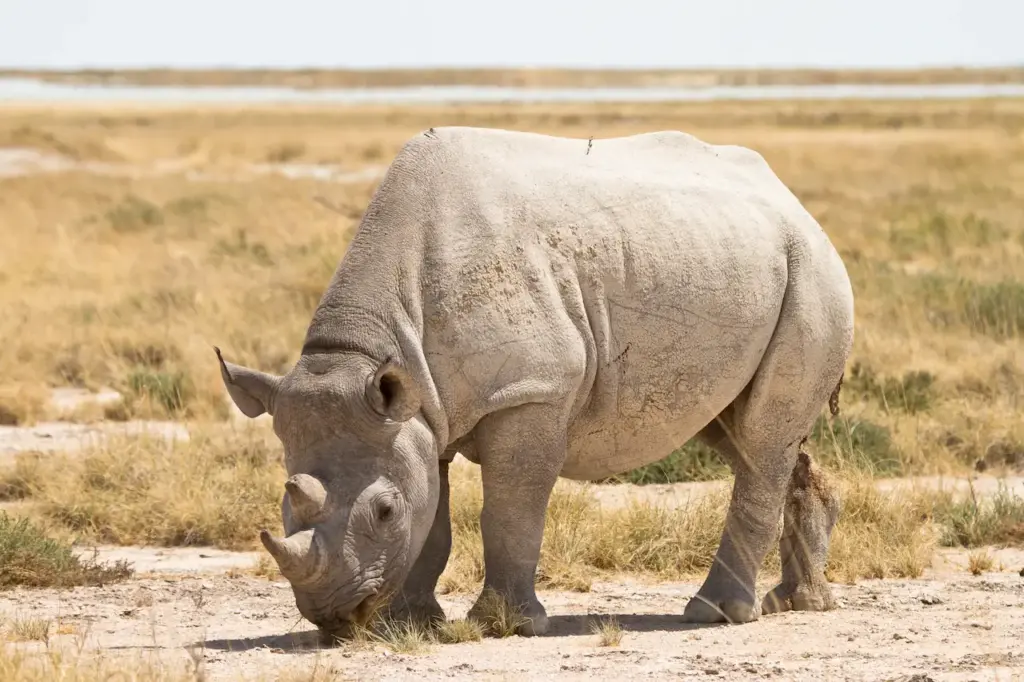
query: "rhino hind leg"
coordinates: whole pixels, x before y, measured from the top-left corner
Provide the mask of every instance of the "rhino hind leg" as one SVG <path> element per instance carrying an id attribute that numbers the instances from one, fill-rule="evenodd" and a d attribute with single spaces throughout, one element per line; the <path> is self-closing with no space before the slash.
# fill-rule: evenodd
<path id="1" fill-rule="evenodd" d="M 735 480 L 723 531 L 712 567 L 697 594 L 687 603 L 682 620 L 693 623 L 744 623 L 756 620 L 760 614 L 755 589 L 757 574 L 771 546 L 779 537 L 779 523 L 785 499 L 786 485 L 796 459 L 797 443 L 782 447 L 766 458 L 757 454 L 749 455 L 737 445 L 721 423 L 713 422 L 701 432 L 700 437 L 719 452 L 735 472 Z M 768 459 L 771 466 L 759 466 L 761 459 Z"/>
<path id="2" fill-rule="evenodd" d="M 762 615 L 792 610 L 817 611 L 832 610 L 836 605 L 830 587 L 824 575 L 829 541 L 840 510 L 840 500 L 827 479 L 808 454 L 801 449 L 790 482 L 785 506 L 783 530 L 779 545 L 782 568 L 782 582 L 766 595 L 762 603 Z"/>
<path id="3" fill-rule="evenodd" d="M 439 462 L 439 479 L 440 485 L 438 507 L 433 524 L 423 547 L 403 585 L 401 591 L 392 598 L 388 605 L 387 618 L 399 621 L 411 621 L 426 625 L 436 624 L 445 620 L 445 613 L 435 597 L 436 585 L 448 562 L 452 544 L 448 471 L 449 461 L 446 457 Z"/>
<path id="4" fill-rule="evenodd" d="M 481 531 L 484 550 L 485 579 L 482 592 L 467 616 L 479 622 L 488 630 L 513 628 L 521 636 L 543 635 L 548 631 L 548 617 L 535 592 L 535 576 L 541 548 L 547 504 L 565 457 L 565 429 L 562 417 L 550 405 L 528 404 L 492 414 L 484 418 L 474 430 L 476 448 L 481 468 L 484 501 L 481 516 Z"/>
<path id="5" fill-rule="evenodd" d="M 832 603 L 822 571 L 831 527 L 826 521 L 836 511 L 808 457 L 800 452 L 803 443 L 836 386 L 852 346 L 852 321 L 845 297 L 833 295 L 828 281 L 809 280 L 795 263 L 776 328 L 749 386 L 699 435 L 725 458 L 736 476 L 722 537 L 711 569 L 696 596 L 685 606 L 684 621 L 705 623 L 720 622 L 744 623 L 758 619 L 764 609 L 757 602 L 755 590 L 757 575 L 772 544 L 782 542 L 789 567 L 785 585 L 772 596 L 788 601 L 795 608 L 819 608 Z M 807 545 L 796 541 L 802 532 Z"/>

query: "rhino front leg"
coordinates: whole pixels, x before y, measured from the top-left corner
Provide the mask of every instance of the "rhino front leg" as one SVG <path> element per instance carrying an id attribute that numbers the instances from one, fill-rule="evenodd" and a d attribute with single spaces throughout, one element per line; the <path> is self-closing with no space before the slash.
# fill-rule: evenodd
<path id="1" fill-rule="evenodd" d="M 487 626 L 493 617 L 494 599 L 504 600 L 502 607 L 511 609 L 524 617 L 516 632 L 522 636 L 542 635 L 548 630 L 548 617 L 535 592 L 535 576 L 541 548 L 547 504 L 565 456 L 565 430 L 551 405 L 524 405 L 489 416 L 475 429 L 477 449 L 481 467 L 484 499 L 481 517 L 481 528 L 484 550 L 485 578 L 483 591 L 468 615 Z"/>
<path id="2" fill-rule="evenodd" d="M 797 456 L 798 442 L 773 450 L 769 448 L 748 453 L 742 452 L 720 426 L 714 423 L 700 435 L 722 454 L 735 473 L 735 480 L 721 540 L 711 569 L 699 591 L 688 603 L 684 611 L 683 621 L 697 623 L 744 623 L 756 620 L 760 614 L 755 589 L 757 574 L 771 546 L 779 537 L 779 527 L 789 479 Z"/>
<path id="3" fill-rule="evenodd" d="M 840 501 L 826 478 L 807 453 L 801 450 L 790 481 L 785 508 L 783 531 L 779 545 L 782 564 L 782 582 L 766 595 L 762 603 L 762 613 L 767 614 L 791 610 L 823 611 L 835 608 L 835 601 L 824 573 L 830 537 L 840 511 Z"/>
<path id="4" fill-rule="evenodd" d="M 394 620 L 405 621 L 409 620 L 425 624 L 430 624 L 445 621 L 445 613 L 435 597 L 435 589 L 439 578 L 447 565 L 452 544 L 450 510 L 449 480 L 448 476 L 449 462 L 447 458 L 439 461 L 439 497 L 438 506 L 433 524 L 423 547 L 403 585 L 402 589 L 391 601 L 388 608 L 388 616 Z"/>

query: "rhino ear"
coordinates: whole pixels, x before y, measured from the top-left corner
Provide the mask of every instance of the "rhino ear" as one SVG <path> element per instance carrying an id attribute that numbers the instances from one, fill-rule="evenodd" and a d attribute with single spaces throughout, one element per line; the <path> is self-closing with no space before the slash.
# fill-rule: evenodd
<path id="1" fill-rule="evenodd" d="M 381 365 L 367 383 L 366 396 L 374 410 L 383 416 L 394 421 L 407 421 L 420 410 L 420 396 L 411 375 L 401 366 L 389 359 Z"/>
<path id="2" fill-rule="evenodd" d="M 273 403 L 280 381 L 278 377 L 225 362 L 219 348 L 215 347 L 223 381 L 233 401 L 242 413 L 251 418 L 257 417 L 264 413 L 273 414 Z"/>

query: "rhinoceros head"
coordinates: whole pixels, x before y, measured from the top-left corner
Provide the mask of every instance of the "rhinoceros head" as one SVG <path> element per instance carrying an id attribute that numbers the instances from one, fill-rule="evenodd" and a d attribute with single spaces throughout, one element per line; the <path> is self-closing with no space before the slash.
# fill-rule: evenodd
<path id="1" fill-rule="evenodd" d="M 261 530 L 261 541 L 291 584 L 300 614 L 328 633 L 343 633 L 353 621 L 363 620 L 376 602 L 400 589 L 430 530 L 438 502 L 437 450 L 433 434 L 421 417 L 419 393 L 411 376 L 398 362 L 375 362 L 365 355 L 350 353 L 304 355 L 287 375 L 278 377 L 225 362 L 217 350 L 222 377 L 234 403 L 249 418 L 272 414 L 275 432 L 284 446 L 289 474 L 282 503 L 284 539 Z"/>

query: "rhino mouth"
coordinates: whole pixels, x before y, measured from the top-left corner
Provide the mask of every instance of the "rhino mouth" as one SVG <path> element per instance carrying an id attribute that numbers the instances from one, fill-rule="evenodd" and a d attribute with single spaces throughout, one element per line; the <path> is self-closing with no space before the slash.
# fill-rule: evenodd
<path id="1" fill-rule="evenodd" d="M 318 628 L 327 638 L 342 639 L 348 639 L 356 635 L 359 630 L 371 627 L 371 622 L 378 609 L 379 602 L 377 590 L 373 590 L 361 597 L 357 597 L 358 601 L 346 616 L 329 623 L 318 624 Z"/>
<path id="2" fill-rule="evenodd" d="M 350 620 L 358 625 L 365 626 L 371 619 L 374 614 L 377 603 L 377 594 L 375 592 L 368 595 L 357 604 L 351 613 Z"/>

